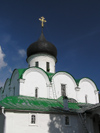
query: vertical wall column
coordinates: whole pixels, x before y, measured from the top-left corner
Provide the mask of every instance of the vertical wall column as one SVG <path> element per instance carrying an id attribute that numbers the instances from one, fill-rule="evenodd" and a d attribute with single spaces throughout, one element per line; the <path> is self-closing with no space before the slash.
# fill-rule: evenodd
<path id="1" fill-rule="evenodd" d="M 25 79 L 19 79 L 19 95 L 22 95 L 23 90 L 24 86 Z"/>
<path id="2" fill-rule="evenodd" d="M 79 101 L 78 97 L 78 93 L 80 90 L 79 86 L 77 86 L 76 88 L 75 86 L 76 93 L 76 97 L 77 103 Z"/>

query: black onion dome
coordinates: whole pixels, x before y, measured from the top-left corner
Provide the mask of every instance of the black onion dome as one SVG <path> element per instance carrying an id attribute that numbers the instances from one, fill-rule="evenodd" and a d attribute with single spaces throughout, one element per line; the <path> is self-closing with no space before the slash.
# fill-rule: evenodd
<path id="1" fill-rule="evenodd" d="M 39 39 L 37 39 L 39 40 L 35 42 L 30 45 L 27 50 L 27 58 L 31 56 L 32 55 L 40 53 L 44 53 L 54 56 L 56 59 L 57 55 L 57 50 L 55 46 L 51 43 L 46 40 L 44 36 L 43 32 L 42 32 Z"/>

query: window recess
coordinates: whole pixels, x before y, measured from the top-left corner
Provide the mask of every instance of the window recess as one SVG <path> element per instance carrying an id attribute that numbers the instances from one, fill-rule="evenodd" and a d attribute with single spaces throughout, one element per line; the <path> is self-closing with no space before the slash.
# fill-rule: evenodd
<path id="1" fill-rule="evenodd" d="M 85 103 L 88 103 L 88 97 L 89 96 L 85 95 Z"/>
<path id="2" fill-rule="evenodd" d="M 36 87 L 35 90 L 35 96 L 37 99 L 38 95 L 38 87 Z"/>
<path id="3" fill-rule="evenodd" d="M 61 96 L 66 96 L 66 84 L 61 84 Z"/>
<path id="4" fill-rule="evenodd" d="M 46 62 L 46 68 L 47 72 L 50 72 L 50 63 L 48 62 Z"/>
<path id="5" fill-rule="evenodd" d="M 35 66 L 38 67 L 39 67 L 39 62 L 35 62 Z"/>
<path id="6" fill-rule="evenodd" d="M 31 115 L 31 124 L 36 124 L 36 116 L 35 115 Z"/>
<path id="7" fill-rule="evenodd" d="M 65 116 L 65 125 L 67 125 L 65 126 L 70 125 L 70 123 L 69 116 Z"/>

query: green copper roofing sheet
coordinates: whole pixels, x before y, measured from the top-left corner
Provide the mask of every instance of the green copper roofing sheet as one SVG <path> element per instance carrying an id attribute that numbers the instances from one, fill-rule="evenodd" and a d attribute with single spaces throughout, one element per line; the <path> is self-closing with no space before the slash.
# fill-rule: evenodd
<path id="1" fill-rule="evenodd" d="M 47 76 L 48 76 L 50 81 L 51 81 L 53 76 L 54 76 L 55 73 L 50 73 L 46 72 Z"/>
<path id="2" fill-rule="evenodd" d="M 28 68 L 24 69 L 17 69 L 19 73 L 19 79 L 22 79 L 23 72 L 24 73 L 27 69 Z"/>
<path id="3" fill-rule="evenodd" d="M 52 76 L 53 78 L 54 73 L 49 73 L 38 67 L 34 67 L 32 68 L 36 68 L 40 69 L 45 72 L 51 82 Z M 22 79 L 22 76 L 24 72 L 28 69 L 30 68 L 25 68 L 27 69 L 17 69 L 19 73 L 19 79 Z"/>
<path id="4" fill-rule="evenodd" d="M 77 85 L 79 85 L 79 83 L 81 79 L 75 79 Z"/>
<path id="5" fill-rule="evenodd" d="M 4 98 L 1 102 L 0 100 L 0 105 L 6 108 L 7 109 L 12 109 L 21 110 L 25 110 L 40 111 L 47 111 L 45 112 L 51 111 L 56 112 L 54 111 L 58 112 L 60 108 L 60 112 L 62 108 L 63 110 L 63 101 L 60 99 L 61 100 L 57 99 L 59 100 L 53 99 L 42 98 L 38 98 L 23 96 L 12 96 Z M 78 103 L 68 103 L 69 108 L 72 109 L 80 109 L 80 106 L 79 108 Z"/>

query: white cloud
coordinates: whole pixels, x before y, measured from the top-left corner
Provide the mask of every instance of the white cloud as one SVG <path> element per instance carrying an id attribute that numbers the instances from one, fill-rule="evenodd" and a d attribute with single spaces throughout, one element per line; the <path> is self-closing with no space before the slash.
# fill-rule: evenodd
<path id="1" fill-rule="evenodd" d="M 0 45 L 0 69 L 3 67 L 7 66 L 7 64 L 4 60 L 5 55 L 2 50 Z"/>
<path id="2" fill-rule="evenodd" d="M 26 51 L 23 49 L 21 49 L 17 52 L 23 57 L 26 55 Z"/>

